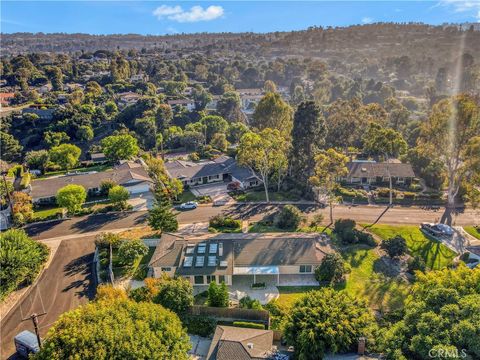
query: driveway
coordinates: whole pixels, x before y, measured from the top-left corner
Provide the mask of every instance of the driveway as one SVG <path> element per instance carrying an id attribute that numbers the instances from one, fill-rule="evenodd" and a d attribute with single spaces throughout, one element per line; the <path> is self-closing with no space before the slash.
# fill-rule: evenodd
<path id="1" fill-rule="evenodd" d="M 205 185 L 195 186 L 190 188 L 191 192 L 196 196 L 200 197 L 201 196 L 209 196 L 213 198 L 217 196 L 222 196 L 228 193 L 227 186 L 227 184 L 223 182 L 219 182 L 217 183 L 213 183 Z"/>
<path id="2" fill-rule="evenodd" d="M 132 205 L 134 211 L 143 211 L 151 209 L 153 205 L 154 201 L 154 196 L 150 191 L 148 192 L 140 193 L 136 194 L 132 194 L 128 201 L 126 202 L 131 205 Z"/>

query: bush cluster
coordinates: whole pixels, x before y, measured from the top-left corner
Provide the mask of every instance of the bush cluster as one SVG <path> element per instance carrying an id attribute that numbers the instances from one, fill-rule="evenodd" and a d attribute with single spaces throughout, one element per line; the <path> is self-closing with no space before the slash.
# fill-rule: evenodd
<path id="1" fill-rule="evenodd" d="M 362 243 L 371 246 L 376 246 L 377 244 L 373 236 L 367 233 L 355 229 L 356 223 L 354 220 L 348 219 L 339 219 L 335 221 L 335 222 L 333 231 L 339 241 L 343 243 L 350 244 Z"/>
<path id="2" fill-rule="evenodd" d="M 304 219 L 302 213 L 296 206 L 290 205 L 285 205 L 279 213 L 275 216 L 274 220 L 274 224 L 280 229 L 293 230 L 297 229 L 300 224 Z"/>
<path id="3" fill-rule="evenodd" d="M 238 220 L 236 220 L 229 216 L 226 216 L 222 214 L 219 214 L 209 219 L 209 227 L 216 229 L 239 229 L 242 223 Z"/>
<path id="4" fill-rule="evenodd" d="M 263 330 L 265 329 L 265 325 L 263 324 L 250 322 L 236 321 L 232 323 L 234 327 L 239 327 L 246 328 L 259 329 Z"/>

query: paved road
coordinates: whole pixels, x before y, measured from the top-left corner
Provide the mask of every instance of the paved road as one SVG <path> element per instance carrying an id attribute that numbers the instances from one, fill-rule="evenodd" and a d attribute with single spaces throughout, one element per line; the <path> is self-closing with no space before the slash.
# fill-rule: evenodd
<path id="1" fill-rule="evenodd" d="M 45 337 L 48 329 L 62 313 L 71 310 L 93 298 L 95 290 L 92 274 L 92 266 L 94 247 L 94 237 L 90 236 L 76 239 L 62 241 L 50 265 L 42 275 L 36 285 L 32 287 L 22 299 L 0 323 L 1 359 L 6 359 L 14 353 L 13 337 L 22 330 L 29 330 L 33 332 L 33 326 L 31 321 L 20 321 L 34 312 L 41 313 L 45 311 L 46 315 L 38 318 L 41 336 Z"/>
<path id="2" fill-rule="evenodd" d="M 70 220 L 51 222 L 44 224 L 35 224 L 27 227 L 27 232 L 35 238 L 41 239 L 99 231 L 105 231 L 145 225 L 146 221 L 147 211 L 112 214 L 102 214 L 76 218 Z M 254 221 L 260 220 L 266 215 L 273 213 L 278 210 L 279 205 L 252 204 L 234 204 L 225 207 L 202 206 L 194 210 L 179 212 L 178 219 L 181 224 L 207 222 L 209 218 L 222 212 L 247 220 Z M 444 209 L 435 211 L 414 207 L 395 207 L 388 210 L 380 219 L 379 223 L 392 224 L 418 224 L 422 222 L 438 222 L 445 213 Z M 386 207 L 372 206 L 336 206 L 334 210 L 334 218 L 352 218 L 358 222 L 369 223 L 374 222 L 384 211 Z M 454 225 L 472 225 L 480 222 L 480 211 L 468 209 L 455 215 L 447 214 Z M 326 221 L 328 221 L 328 210 L 309 205 L 298 206 L 310 216 L 317 213 L 323 213 Z"/>

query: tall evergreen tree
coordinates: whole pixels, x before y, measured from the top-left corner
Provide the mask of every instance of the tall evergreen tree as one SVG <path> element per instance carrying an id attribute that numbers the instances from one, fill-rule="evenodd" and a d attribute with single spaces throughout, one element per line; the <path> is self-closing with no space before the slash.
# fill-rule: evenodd
<path id="1" fill-rule="evenodd" d="M 178 230 L 178 222 L 175 215 L 172 211 L 171 203 L 168 195 L 164 189 L 158 189 L 155 195 L 156 199 L 153 208 L 149 210 L 148 222 L 151 227 L 156 230 L 160 230 L 163 232 L 172 232 Z"/>
<path id="2" fill-rule="evenodd" d="M 293 122 L 292 139 L 291 164 L 293 173 L 303 186 L 308 186 L 308 180 L 312 173 L 315 163 L 315 156 L 323 146 L 325 142 L 326 130 L 324 118 L 320 108 L 312 101 L 308 101 L 300 104 L 295 113 Z"/>

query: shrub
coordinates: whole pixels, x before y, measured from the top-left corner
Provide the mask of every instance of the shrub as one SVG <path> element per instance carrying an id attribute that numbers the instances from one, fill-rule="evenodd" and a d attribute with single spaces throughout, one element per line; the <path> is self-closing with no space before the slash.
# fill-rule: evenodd
<path id="1" fill-rule="evenodd" d="M 115 248 L 119 246 L 122 240 L 118 234 L 111 233 L 107 232 L 100 234 L 96 236 L 95 241 L 95 245 L 100 248 L 107 248 L 111 245 Z"/>
<path id="2" fill-rule="evenodd" d="M 186 327 L 189 334 L 198 335 L 198 336 L 207 337 L 211 336 L 214 333 L 217 323 L 215 319 L 211 317 L 201 316 L 187 315 L 182 318 L 182 322 Z"/>
<path id="3" fill-rule="evenodd" d="M 260 323 L 248 322 L 239 321 L 235 321 L 232 325 L 235 327 L 250 328 L 255 329 L 259 329 L 263 330 L 265 329 L 265 325 Z"/>
<path id="4" fill-rule="evenodd" d="M 349 264 L 345 262 L 343 258 L 337 253 L 327 254 L 320 265 L 315 270 L 315 277 L 318 282 L 327 282 L 330 284 L 335 284 L 341 282 L 345 280 L 345 275 L 351 271 Z"/>
<path id="5" fill-rule="evenodd" d="M 346 241 L 347 238 L 351 237 L 354 229 L 356 225 L 355 221 L 351 219 L 339 219 L 335 221 L 334 225 L 334 229 L 333 231 L 336 235 L 339 240 L 343 242 L 349 242 L 351 241 Z"/>
<path id="6" fill-rule="evenodd" d="M 378 197 L 389 198 L 390 194 L 390 189 L 388 188 L 379 188 L 376 190 L 376 194 Z M 395 198 L 396 198 L 398 192 L 396 190 L 392 189 L 392 197 Z"/>
<path id="7" fill-rule="evenodd" d="M 127 206 L 127 201 L 131 195 L 125 187 L 118 185 L 116 185 L 109 189 L 108 194 L 109 199 L 116 205 L 114 206 L 118 208 L 121 210 L 126 208 Z"/>
<path id="8" fill-rule="evenodd" d="M 241 299 L 240 298 L 239 304 L 240 308 L 262 310 L 263 308 L 259 300 L 250 298 L 249 296 L 246 296 Z"/>
<path id="9" fill-rule="evenodd" d="M 214 307 L 228 307 L 229 303 L 229 299 L 227 286 L 222 281 L 221 285 L 216 284 L 216 282 L 211 282 L 207 291 L 208 297 L 208 305 Z"/>
<path id="10" fill-rule="evenodd" d="M 215 229 L 227 228 L 228 229 L 239 229 L 242 223 L 238 220 L 236 220 L 229 216 L 226 216 L 222 214 L 219 214 L 209 219 L 209 226 Z"/>
<path id="11" fill-rule="evenodd" d="M 198 153 L 194 152 L 190 154 L 189 154 L 188 158 L 190 159 L 188 160 L 195 161 L 199 161 L 200 159 L 200 155 L 199 157 Z"/>
<path id="12" fill-rule="evenodd" d="M 187 309 L 193 305 L 193 288 L 189 281 L 181 277 L 175 278 L 170 278 L 166 276 L 157 283 L 158 292 L 152 301 L 173 311 L 179 315 L 185 313 Z"/>
<path id="13" fill-rule="evenodd" d="M 407 192 L 403 192 L 403 195 L 404 199 L 415 199 L 416 195 L 414 192 L 409 192 L 405 191 Z"/>
<path id="14" fill-rule="evenodd" d="M 110 189 L 117 185 L 114 180 L 109 179 L 105 179 L 104 181 L 103 179 L 100 185 L 100 189 L 102 194 L 106 195 L 108 194 Z"/>
<path id="15" fill-rule="evenodd" d="M 390 257 L 398 257 L 403 255 L 408 252 L 408 249 L 406 241 L 402 236 L 398 235 L 397 236 L 387 239 L 382 242 L 381 247 L 383 249 L 387 252 Z"/>
<path id="16" fill-rule="evenodd" d="M 285 205 L 279 213 L 275 217 L 274 222 L 276 226 L 282 229 L 288 229 L 293 230 L 297 229 L 300 224 L 304 218 L 301 211 L 295 206 L 291 205 Z"/>
<path id="17" fill-rule="evenodd" d="M 427 268 L 424 259 L 419 256 L 413 256 L 415 257 L 409 259 L 407 265 L 408 263 L 408 272 L 412 273 L 415 271 L 420 271 L 425 272 L 426 268 Z"/>
<path id="18" fill-rule="evenodd" d="M 120 244 L 118 248 L 118 257 L 121 263 L 130 265 L 139 257 L 146 255 L 148 252 L 148 248 L 139 238 L 134 240 L 123 240 Z"/>
<path id="19" fill-rule="evenodd" d="M 371 246 L 377 246 L 377 242 L 376 241 L 371 234 L 357 230 L 354 230 L 354 235 L 356 239 L 356 242 L 364 244 Z"/>
<path id="20" fill-rule="evenodd" d="M 30 184 L 31 180 L 31 174 L 29 173 L 24 173 L 22 176 L 20 184 L 20 186 L 22 189 L 26 189 Z"/>

